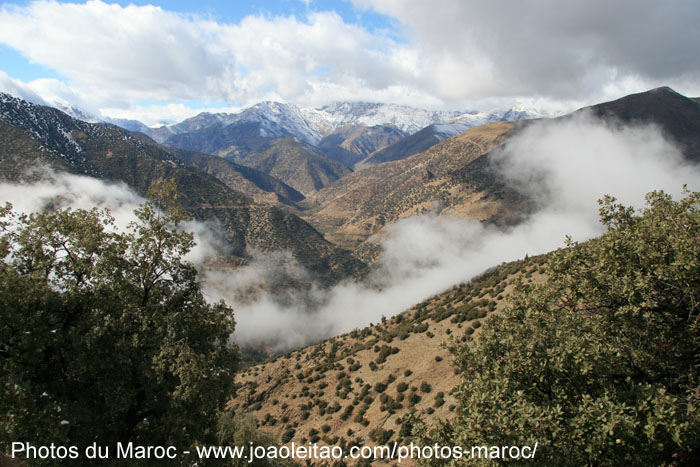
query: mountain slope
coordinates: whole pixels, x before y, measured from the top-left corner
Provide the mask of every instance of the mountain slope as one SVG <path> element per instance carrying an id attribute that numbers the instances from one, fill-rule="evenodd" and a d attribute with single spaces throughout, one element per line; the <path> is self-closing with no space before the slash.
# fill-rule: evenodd
<path id="1" fill-rule="evenodd" d="M 449 351 L 443 345 L 452 339 L 463 343 L 479 333 L 483 318 L 501 309 L 518 280 L 528 283 L 542 282 L 546 255 L 509 263 L 490 270 L 468 283 L 464 283 L 425 301 L 390 319 L 280 356 L 268 362 L 250 367 L 236 378 L 238 389 L 227 408 L 252 415 L 258 422 L 261 430 L 270 433 L 282 443 L 320 442 L 339 446 L 409 443 L 412 415 L 421 416 L 427 423 L 439 419 L 453 419 L 456 400 L 452 393 L 459 382 Z"/>
<path id="2" fill-rule="evenodd" d="M 428 151 L 400 160 L 376 165 L 351 174 L 329 185 L 306 200 L 303 204 L 311 209 L 302 215 L 335 242 L 349 246 L 355 246 L 398 219 L 429 210 L 443 210 L 447 213 L 483 220 L 489 219 L 504 210 L 519 210 L 521 205 L 506 205 L 497 196 L 490 196 L 489 186 L 485 186 L 478 190 L 451 175 L 453 172 L 473 162 L 504 142 L 513 125 L 504 121 L 473 128 L 433 146 Z"/>
<path id="3" fill-rule="evenodd" d="M 176 124 L 150 130 L 146 133 L 157 141 L 173 146 L 214 154 L 225 155 L 225 149 L 232 146 L 241 147 L 244 151 L 247 146 L 244 141 L 255 137 L 265 140 L 275 139 L 280 137 L 293 136 L 310 144 L 316 144 L 321 138 L 320 129 L 317 122 L 308 120 L 301 109 L 294 105 L 268 101 L 243 109 L 237 113 L 202 113 Z M 226 134 L 214 141 L 209 137 L 221 132 Z M 250 143 L 260 149 L 261 143 Z"/>
<path id="4" fill-rule="evenodd" d="M 230 188 L 240 192 L 258 201 L 290 207 L 296 207 L 296 203 L 304 199 L 303 195 L 293 188 L 277 179 L 255 169 L 235 163 L 217 156 L 174 148 L 167 148 L 168 151 L 189 164 L 195 166 L 226 184 Z"/>
<path id="5" fill-rule="evenodd" d="M 289 250 L 300 263 L 315 273 L 326 283 L 334 282 L 362 270 L 364 265 L 347 252 L 328 243 L 316 230 L 296 216 L 268 205 L 256 203 L 200 170 L 190 166 L 156 144 L 148 144 L 126 131 L 110 125 L 92 124 L 76 120 L 53 108 L 36 106 L 4 94 L 0 94 L 0 119 L 4 132 L 0 141 L 5 141 L 7 133 L 14 143 L 10 145 L 0 144 L 0 159 L 4 168 L 15 168 L 1 174 L 3 178 L 23 178 L 22 173 L 32 163 L 48 162 L 58 168 L 111 181 L 122 181 L 144 196 L 156 178 L 172 178 L 178 183 L 181 204 L 199 219 L 206 220 L 216 218 L 222 223 L 234 253 L 245 258 L 247 248 L 252 247 L 264 251 Z M 11 151 L 18 146 L 26 148 L 25 152 L 15 153 Z"/>
<path id="6" fill-rule="evenodd" d="M 0 145 L 0 173 L 3 179 L 15 182 L 38 180 L 43 172 L 42 167 L 51 166 L 60 171 L 71 171 L 75 170 L 71 163 L 48 150 L 36 140 L 28 137 L 25 131 L 7 122 L 0 115 L 0 133 L 2 137 Z"/>
<path id="7" fill-rule="evenodd" d="M 150 127 L 137 120 L 130 119 L 114 118 L 105 118 L 101 120 L 103 123 L 107 123 L 115 125 L 127 130 L 132 131 L 136 131 L 146 133 L 150 131 Z"/>
<path id="8" fill-rule="evenodd" d="M 658 125 L 669 138 L 679 144 L 688 159 L 695 162 L 700 162 L 700 103 L 684 96 L 667 87 L 661 87 L 646 92 L 629 95 L 614 101 L 603 103 L 582 109 L 584 111 L 589 111 L 594 115 L 601 118 L 618 120 L 624 123 L 649 124 Z"/>
<path id="9" fill-rule="evenodd" d="M 398 141 L 370 155 L 359 163 L 356 168 L 361 169 L 384 162 L 389 162 L 406 158 L 418 153 L 425 151 L 442 140 L 441 136 L 437 133 L 435 125 L 431 125 Z"/>
<path id="10" fill-rule="evenodd" d="M 271 142 L 269 147 L 263 151 L 254 153 L 241 157 L 227 157 L 242 165 L 247 166 L 274 177 L 289 185 L 303 194 L 308 195 L 320 189 L 324 186 L 350 173 L 350 168 L 324 155 L 321 151 L 310 145 L 299 141 L 292 137 L 278 139 Z"/>
<path id="11" fill-rule="evenodd" d="M 339 129 L 328 135 L 319 142 L 318 146 L 327 156 L 348 166 L 353 167 L 358 162 L 370 155 L 404 138 L 407 134 L 398 129 L 387 125 L 369 126 L 361 125 L 357 126 L 349 125 Z"/>
<path id="12" fill-rule="evenodd" d="M 227 125 L 222 122 L 216 122 L 201 129 L 172 135 L 165 140 L 163 144 L 173 147 L 231 158 L 241 157 L 253 152 L 264 150 L 268 147 L 272 139 L 265 135 L 262 125 L 258 122 L 247 122 Z M 278 136 L 289 136 L 284 133 Z"/>
<path id="13" fill-rule="evenodd" d="M 472 128 L 489 123 L 502 121 L 511 122 L 541 118 L 543 114 L 532 111 L 511 109 L 504 112 L 475 112 L 464 114 L 445 122 L 432 124 L 376 152 L 357 164 L 356 169 L 361 169 L 381 163 L 403 159 L 426 150 L 439 142 Z"/>

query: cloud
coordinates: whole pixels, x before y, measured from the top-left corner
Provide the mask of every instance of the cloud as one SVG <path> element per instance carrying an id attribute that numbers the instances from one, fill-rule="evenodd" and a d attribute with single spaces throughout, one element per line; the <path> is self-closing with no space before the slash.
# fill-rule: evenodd
<path id="1" fill-rule="evenodd" d="M 359 91 L 384 89 L 396 83 L 406 82 L 412 78 L 413 70 L 406 61 L 398 59 L 401 55 L 410 53 L 386 37 L 376 36 L 357 26 L 345 23 L 339 15 L 333 12 L 310 12 L 306 21 L 300 21 L 294 17 L 265 18 L 258 16 L 250 16 L 243 19 L 240 24 L 226 27 L 222 32 L 221 42 L 230 49 L 249 72 L 248 76 L 241 80 L 241 89 L 253 89 L 271 87 L 283 98 L 311 96 L 314 92 L 314 86 L 325 83 L 333 83 L 349 90 Z"/>
<path id="2" fill-rule="evenodd" d="M 100 209 L 109 209 L 119 231 L 125 231 L 129 223 L 138 221 L 133 211 L 146 201 L 124 183 L 108 183 L 95 178 L 65 173 L 55 173 L 47 168 L 42 175 L 42 180 L 30 183 L 22 183 L 0 182 L 0 200 L 11 203 L 15 212 L 29 213 L 42 211 L 48 207 L 58 208 L 89 209 L 96 207 Z M 186 260 L 201 266 L 206 259 L 227 251 L 221 227 L 214 223 L 204 223 L 196 221 L 189 221 L 182 224 L 183 229 L 194 234 L 196 245 L 186 256 Z"/>
<path id="3" fill-rule="evenodd" d="M 217 49 L 212 34 L 219 28 L 216 24 L 201 20 L 191 19 L 151 6 L 121 6 L 92 1 L 82 4 L 59 3 L 52 1 L 38 1 L 23 7 L 5 5 L 0 12 L 0 41 L 20 51 L 30 60 L 59 71 L 84 93 L 96 92 L 98 97 L 108 102 L 111 95 L 116 95 L 114 100 L 127 99 L 170 100 L 175 96 L 195 98 L 195 90 L 213 77 L 227 78 L 227 58 L 225 52 Z"/>
<path id="4" fill-rule="evenodd" d="M 696 45 L 700 39 L 700 4 L 691 0 L 660 2 L 652 0 L 588 1 L 564 0 L 556 3 L 534 0 L 510 2 L 506 8 L 501 3 L 484 0 L 442 2 L 438 8 L 428 0 L 354 0 L 355 5 L 395 17 L 404 25 L 408 36 L 425 61 L 424 66 L 436 75 L 437 92 L 455 97 L 514 96 L 548 96 L 557 98 L 596 99 L 614 97 L 606 94 L 609 88 L 625 87 L 624 93 L 643 90 L 668 83 L 688 93 L 699 94 L 700 62 L 697 58 Z"/>
<path id="5" fill-rule="evenodd" d="M 20 80 L 11 77 L 4 72 L 0 70 L 0 92 L 4 92 L 23 99 L 38 105 L 47 105 L 46 101 L 28 84 Z"/>
<path id="6" fill-rule="evenodd" d="M 334 95 L 382 97 L 383 89 L 398 97 L 403 89 L 414 94 L 417 58 L 392 40 L 347 23 L 335 12 L 308 12 L 306 18 L 247 16 L 238 24 L 219 23 L 194 16 L 175 13 L 151 6 L 119 6 L 93 0 L 81 5 L 38 0 L 25 7 L 6 5 L 0 9 L 0 41 L 18 50 L 30 60 L 56 70 L 68 80 L 66 86 L 82 96 L 90 110 L 127 108 L 138 102 L 165 102 L 194 100 L 238 104 L 252 103 L 266 99 L 327 103 Z M 154 106 L 153 111 L 170 109 Z"/>
<path id="7" fill-rule="evenodd" d="M 59 108 L 63 108 L 72 106 L 76 106 L 93 114 L 100 113 L 92 105 L 91 101 L 86 101 L 81 94 L 58 79 L 50 78 L 41 78 L 27 82 L 11 77 L 0 69 L 0 91 L 23 99 L 34 104 L 52 106 Z"/>
<path id="8" fill-rule="evenodd" d="M 94 178 L 63 173 L 55 173 L 48 169 L 43 174 L 42 180 L 33 183 L 23 184 L 4 182 L 0 183 L 0 199 L 11 203 L 15 211 L 27 213 L 38 212 L 50 206 L 70 207 L 78 209 L 110 208 L 118 226 L 125 227 L 128 223 L 137 220 L 132 211 L 145 200 L 135 193 L 127 186 L 123 184 L 109 184 Z"/>
<path id="9" fill-rule="evenodd" d="M 683 183 L 698 183 L 700 179 L 698 168 L 689 166 L 675 145 L 664 139 L 659 128 L 655 126 L 619 126 L 594 118 L 585 111 L 566 118 L 539 122 L 531 126 L 520 135 L 508 142 L 504 150 L 496 153 L 499 168 L 512 185 L 534 198 L 549 209 L 576 212 L 587 212 L 604 193 L 614 194 L 621 202 L 639 206 L 643 201 L 643 195 L 655 189 L 662 189 L 679 195 Z"/>
<path id="10" fill-rule="evenodd" d="M 536 0 L 515 2 L 507 7 L 484 0 L 444 2 L 393 0 L 354 0 L 355 8 L 376 10 L 396 27 L 391 31 L 352 24 L 333 11 L 306 10 L 303 17 L 250 15 L 235 23 L 219 22 L 203 17 L 172 12 L 159 7 L 109 4 L 96 0 L 80 4 L 42 0 L 23 5 L 6 4 L 0 7 L 0 42 L 19 50 L 27 59 L 56 71 L 65 82 L 26 83 L 38 96 L 54 95 L 86 107 L 89 111 L 133 118 L 141 114 L 152 123 L 185 115 L 161 104 L 192 101 L 221 102 L 231 105 L 251 104 L 263 100 L 289 101 L 304 105 L 319 105 L 342 99 L 379 101 L 433 108 L 499 107 L 533 99 L 543 105 L 565 99 L 568 108 L 669 84 L 684 94 L 700 95 L 700 66 L 694 46 L 700 42 L 700 4 L 691 0 L 669 2 L 626 0 L 614 3 L 598 0 L 584 3 L 568 0 L 552 4 Z"/>

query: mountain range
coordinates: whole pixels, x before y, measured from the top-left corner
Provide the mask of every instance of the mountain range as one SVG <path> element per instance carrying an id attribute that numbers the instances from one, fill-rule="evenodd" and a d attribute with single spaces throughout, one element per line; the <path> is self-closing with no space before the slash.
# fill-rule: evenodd
<path id="1" fill-rule="evenodd" d="M 516 111 L 512 109 L 506 111 L 487 113 L 451 111 L 430 111 L 404 106 L 358 102 L 342 102 L 316 109 L 272 102 L 264 102 L 235 113 L 201 114 L 177 124 L 155 129 L 145 132 L 158 141 L 171 146 L 215 154 L 244 162 L 249 153 L 266 149 L 272 140 L 291 136 L 302 142 L 318 148 L 328 157 L 336 160 L 352 168 L 360 161 L 408 136 L 430 127 L 434 143 L 463 131 L 468 128 L 492 121 L 512 121 L 542 117 L 541 113 L 526 110 Z"/>
<path id="2" fill-rule="evenodd" d="M 365 266 L 348 252 L 330 243 L 312 227 L 295 215 L 267 204 L 257 202 L 196 167 L 186 163 L 181 152 L 160 145 L 141 134 L 132 132 L 110 125 L 80 121 L 54 108 L 38 106 L 5 94 L 0 94 L 0 179 L 15 181 L 26 181 L 36 177 L 34 169 L 45 167 L 98 178 L 111 182 L 124 182 L 142 196 L 146 195 L 153 181 L 159 178 L 172 178 L 178 183 L 181 205 L 201 220 L 216 220 L 222 224 L 233 256 L 244 261 L 250 248 L 265 251 L 287 250 L 303 266 L 316 275 L 323 283 L 331 283 L 361 272 Z M 265 185 L 265 176 L 246 170 L 237 170 L 239 177 L 262 190 Z M 236 166 L 230 165 L 230 171 L 236 171 Z"/>
<path id="3" fill-rule="evenodd" d="M 264 102 L 235 113 L 203 113 L 174 125 L 149 130 L 145 133 L 167 146 L 216 155 L 241 165 L 253 168 L 275 177 L 308 197 L 325 186 L 353 171 L 387 161 L 401 159 L 425 150 L 443 140 L 474 126 L 489 122 L 508 120 L 515 121 L 540 117 L 540 113 L 523 110 L 512 110 L 488 113 L 449 111 L 430 111 L 403 106 L 357 102 L 338 103 L 317 109 L 301 108 L 291 104 Z"/>
<path id="4" fill-rule="evenodd" d="M 606 126 L 651 125 L 679 148 L 686 162 L 700 164 L 700 99 L 688 98 L 664 87 L 587 107 L 552 120 L 526 110 L 497 113 L 436 113 L 380 104 L 340 103 L 311 111 L 287 104 L 262 103 L 235 114 L 202 114 L 171 126 L 154 129 L 132 122 L 86 122 L 55 108 L 37 105 L 0 93 L 0 180 L 24 183 L 38 179 L 44 167 L 124 183 L 143 196 L 158 177 L 173 178 L 179 185 L 181 205 L 201 220 L 219 222 L 226 233 L 231 255 L 218 259 L 228 269 L 247 263 L 256 251 L 270 252 L 286 250 L 324 286 L 365 278 L 382 253 L 380 241 L 392 225 L 411 216 L 428 212 L 476 220 L 510 231 L 537 208 L 537 201 L 497 171 L 496 158 L 517 136 L 536 125 L 591 116 L 603 119 Z M 236 390 L 227 407 L 253 418 L 259 427 L 283 443 L 321 442 L 341 446 L 411 442 L 411 428 L 416 416 L 427 422 L 454 419 L 458 401 L 454 392 L 460 380 L 445 344 L 467 342 L 479 335 L 486 316 L 502 311 L 515 287 L 544 281 L 546 254 L 494 266 L 472 280 L 458 284 L 380 322 L 295 349 L 244 369 L 236 378 Z M 336 313 L 354 314 L 354 309 L 336 309 Z M 65 109 L 76 116 L 79 109 Z"/>
<path id="5" fill-rule="evenodd" d="M 319 108 L 304 108 L 291 104 L 266 101 L 243 109 L 236 113 L 203 113 L 173 125 L 162 126 L 151 130 L 149 136 L 160 142 L 164 142 L 173 135 L 196 132 L 213 125 L 229 126 L 250 123 L 258 124 L 261 136 L 270 137 L 293 136 L 300 140 L 316 146 L 322 139 L 346 127 L 375 127 L 384 126 L 393 128 L 406 135 L 414 133 L 428 126 L 458 120 L 464 125 L 474 126 L 489 121 L 508 119 L 536 118 L 543 115 L 531 110 L 516 111 L 512 109 L 489 113 L 454 111 L 431 111 L 407 106 L 361 102 L 339 102 Z"/>
<path id="6" fill-rule="evenodd" d="M 203 220 L 215 217 L 224 222 L 235 253 L 241 257 L 249 246 L 266 251 L 289 247 L 300 261 L 332 282 L 364 268 L 361 260 L 372 261 L 378 257 L 377 240 L 387 226 L 414 214 L 430 211 L 499 224 L 515 224 L 530 211 L 534 203 L 491 170 L 490 153 L 542 115 L 520 109 L 494 113 L 434 112 L 400 106 L 362 103 L 339 103 L 316 109 L 304 109 L 291 104 L 264 102 L 233 114 L 204 113 L 174 125 L 153 129 L 129 123 L 145 133 L 128 131 L 113 124 L 83 122 L 53 108 L 34 105 L 2 94 L 0 120 L 4 143 L 0 149 L 3 179 L 26 178 L 28 164 L 48 164 L 61 170 L 125 182 L 144 195 L 155 176 L 171 175 L 182 181 L 184 203 Z M 660 88 L 580 110 L 612 121 L 655 124 L 683 149 L 688 160 L 700 161 L 700 112 L 698 103 L 667 88 Z M 81 109 L 63 106 L 75 115 Z M 355 250 L 356 257 L 341 248 Z M 212 198 L 222 201 L 212 206 Z"/>
<path id="7" fill-rule="evenodd" d="M 417 418 L 429 426 L 439 420 L 455 420 L 460 377 L 448 349 L 479 336 L 487 316 L 501 312 L 514 288 L 540 283 L 547 279 L 545 266 L 552 253 L 494 266 L 475 278 L 429 298 L 388 319 L 296 349 L 246 369 L 237 378 L 238 391 L 229 403 L 229 409 L 253 416 L 261 430 L 272 434 L 280 443 L 307 442 L 341 446 L 406 444 L 412 441 L 412 429 Z M 352 245 L 370 261 L 378 252 L 370 247 L 371 239 L 397 220 L 427 210 L 494 223 L 516 224 L 533 209 L 535 201 L 522 194 L 494 170 L 493 157 L 517 135 L 538 122 L 493 122 L 462 132 L 414 155 L 399 160 L 379 163 L 348 175 L 322 189 L 305 201 L 308 210 L 302 213 L 334 242 Z M 592 116 L 603 119 L 608 126 L 651 125 L 680 149 L 685 162 L 699 163 L 700 103 L 665 87 L 584 108 L 559 119 L 563 121 Z"/>
<path id="8" fill-rule="evenodd" d="M 338 102 L 317 108 L 300 107 L 294 104 L 266 101 L 244 108 L 234 113 L 216 113 L 204 112 L 178 123 L 150 128 L 137 120 L 98 117 L 76 106 L 63 101 L 56 101 L 53 106 L 78 119 L 94 123 L 111 123 L 131 131 L 143 132 L 158 142 L 181 148 L 223 156 L 244 154 L 264 148 L 270 140 L 290 136 L 320 149 L 328 156 L 352 168 L 355 163 L 403 138 L 428 128 L 435 143 L 474 126 L 497 121 L 515 121 L 553 116 L 536 109 L 510 109 L 487 112 L 447 110 L 435 111 L 400 105 L 362 102 Z"/>

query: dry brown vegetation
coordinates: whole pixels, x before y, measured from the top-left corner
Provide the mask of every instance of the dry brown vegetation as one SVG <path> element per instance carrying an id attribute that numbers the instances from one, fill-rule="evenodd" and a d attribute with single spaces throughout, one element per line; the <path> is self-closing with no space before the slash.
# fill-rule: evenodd
<path id="1" fill-rule="evenodd" d="M 412 418 L 417 415 L 429 423 L 437 418 L 448 419 L 454 412 L 456 403 L 452 393 L 460 379 L 455 370 L 448 347 L 450 342 L 466 342 L 478 333 L 484 318 L 502 308 L 517 281 L 532 282 L 541 280 L 545 257 L 535 257 L 502 265 L 489 271 L 469 283 L 462 284 L 429 299 L 398 315 L 373 325 L 280 356 L 270 361 L 247 368 L 238 375 L 236 395 L 228 404 L 229 410 L 243 410 L 256 418 L 260 428 L 283 443 L 315 442 L 344 446 L 409 442 Z"/>
<path id="2" fill-rule="evenodd" d="M 309 209 L 302 215 L 334 243 L 353 248 L 372 235 L 381 231 L 385 225 L 393 223 L 402 218 L 440 208 L 446 213 L 479 220 L 488 220 L 505 208 L 499 199 L 455 176 L 455 172 L 475 161 L 503 143 L 513 125 L 506 122 L 498 122 L 473 128 L 440 143 L 423 152 L 402 160 L 380 164 L 348 175 L 317 192 L 304 202 Z"/>

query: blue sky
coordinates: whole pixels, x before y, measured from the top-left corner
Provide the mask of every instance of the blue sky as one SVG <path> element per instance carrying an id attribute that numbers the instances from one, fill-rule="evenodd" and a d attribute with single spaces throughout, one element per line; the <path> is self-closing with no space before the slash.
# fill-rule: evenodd
<path id="1" fill-rule="evenodd" d="M 350 1 L 338 0 L 311 0 L 307 1 L 295 0 L 233 1 L 220 1 L 204 0 L 196 2 L 188 1 L 121 1 L 113 2 L 122 6 L 135 5 L 139 6 L 152 5 L 159 6 L 164 9 L 185 14 L 194 14 L 226 23 L 236 23 L 248 15 L 279 16 L 295 15 L 302 18 L 310 11 L 333 11 L 337 13 L 347 22 L 361 25 L 371 30 L 392 28 L 391 18 L 368 9 L 354 7 Z"/>
<path id="2" fill-rule="evenodd" d="M 232 109 L 264 100 L 275 100 L 313 107 L 341 100 L 360 100 L 396 103 L 428 108 L 487 110 L 515 106 L 568 109 L 668 84 L 686 95 L 700 95 L 700 63 L 696 48 L 700 40 L 700 2 L 692 0 L 619 0 L 559 1 L 556 8 L 538 0 L 503 3 L 486 0 L 301 0 L 261 1 L 89 1 L 25 0 L 0 2 L 0 90 L 48 104 L 72 103 L 98 115 L 139 119 L 150 124 L 180 120 L 205 109 Z"/>
<path id="3" fill-rule="evenodd" d="M 4 71 L 19 79 L 26 81 L 45 77 L 54 78 L 59 78 L 59 74 L 53 70 L 39 64 L 32 63 L 17 50 L 5 45 L 0 45 L 0 65 Z"/>

